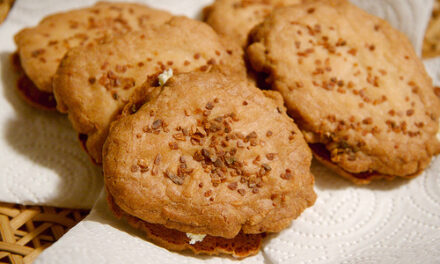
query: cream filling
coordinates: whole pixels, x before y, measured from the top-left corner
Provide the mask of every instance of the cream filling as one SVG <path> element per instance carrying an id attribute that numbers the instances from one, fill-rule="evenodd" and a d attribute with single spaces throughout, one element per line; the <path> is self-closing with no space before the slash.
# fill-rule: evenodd
<path id="1" fill-rule="evenodd" d="M 168 69 L 161 73 L 158 77 L 159 82 L 160 86 L 166 85 L 165 84 L 173 75 L 173 71 L 170 67 L 170 69 Z"/>
<path id="2" fill-rule="evenodd" d="M 200 234 L 186 233 L 186 236 L 190 239 L 189 244 L 195 244 L 195 243 L 203 241 L 203 240 L 206 236 L 206 234 Z"/>

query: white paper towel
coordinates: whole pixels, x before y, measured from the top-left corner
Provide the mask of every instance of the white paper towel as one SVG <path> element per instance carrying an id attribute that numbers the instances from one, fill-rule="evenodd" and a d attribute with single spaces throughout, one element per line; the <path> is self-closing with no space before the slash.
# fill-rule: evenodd
<path id="1" fill-rule="evenodd" d="M 397 180 L 390 182 L 377 182 L 365 187 L 356 187 L 335 175 L 317 163 L 313 163 L 312 170 L 316 177 L 316 187 L 318 199 L 314 207 L 309 209 L 286 230 L 268 240 L 259 255 L 245 259 L 244 263 L 440 263 L 440 158 L 436 158 L 424 174 L 411 181 Z M 21 101 L 15 93 L 12 73 L 8 61 L 9 52 L 14 50 L 12 35 L 24 26 L 34 25 L 44 16 L 53 12 L 92 4 L 94 0 L 70 1 L 47 0 L 43 1 L 18 0 L 8 19 L 0 28 L 0 85 L 4 96 L 0 98 L 0 123 L 3 129 L 0 144 L 0 201 L 43 204 L 71 207 L 90 207 L 102 186 L 99 170 L 91 165 L 77 143 L 76 136 L 65 118 L 57 114 L 36 111 Z M 122 221 L 116 220 L 108 210 L 105 199 L 101 196 L 91 214 L 52 246 L 41 254 L 36 263 L 227 263 L 236 262 L 229 257 L 198 257 L 170 252 L 144 240 L 142 232 L 134 230 Z M 352 0 L 359 6 L 390 21 L 393 25 L 406 33 L 419 52 L 423 35 L 431 10 L 433 0 Z M 201 8 L 212 1 L 183 0 L 140 1 L 179 14 L 195 17 L 199 15 Z M 440 84 L 440 60 L 435 59 L 424 62 L 436 85 Z"/>

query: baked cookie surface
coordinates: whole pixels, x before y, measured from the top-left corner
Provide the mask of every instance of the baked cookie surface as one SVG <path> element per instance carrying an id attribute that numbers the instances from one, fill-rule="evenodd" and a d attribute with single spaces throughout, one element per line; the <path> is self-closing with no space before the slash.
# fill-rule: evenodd
<path id="1" fill-rule="evenodd" d="M 269 97 L 243 79 L 217 72 L 204 73 L 194 72 L 174 76 L 161 88 L 148 84 L 143 88 L 147 95 L 127 104 L 121 117 L 113 123 L 103 151 L 103 168 L 106 187 L 115 204 L 125 213 L 151 224 L 160 224 L 167 228 L 189 233 L 202 234 L 230 239 L 234 238 L 241 232 L 245 234 L 260 234 L 266 232 L 278 232 L 285 228 L 305 209 L 313 204 L 316 198 L 313 188 L 314 178 L 310 171 L 311 153 L 299 130 L 285 112 L 276 95 L 269 93 Z"/>
<path id="2" fill-rule="evenodd" d="M 345 177 L 357 183 L 367 183 L 376 178 L 413 177 L 427 167 L 433 155 L 437 154 L 440 149 L 436 136 L 440 111 L 440 103 L 422 63 L 415 53 L 407 38 L 384 21 L 368 14 L 346 1 L 340 0 L 324 1 L 277 9 L 265 22 L 256 27 L 251 34 L 252 42 L 246 51 L 254 70 L 268 73 L 272 88 L 281 92 L 284 98 L 289 112 L 303 132 L 316 157 Z"/>
<path id="3" fill-rule="evenodd" d="M 152 25 L 158 25 L 163 23 L 171 18 L 171 13 L 150 8 L 144 5 L 132 3 L 116 3 L 100 2 L 93 6 L 51 15 L 45 18 L 35 27 L 23 29 L 14 36 L 22 66 L 27 76 L 35 85 L 40 90 L 47 93 L 52 93 L 52 79 L 62 59 L 68 50 L 77 46 L 94 45 L 105 42 L 115 36 L 123 34 L 132 31 L 141 30 Z"/>
<path id="4" fill-rule="evenodd" d="M 229 36 L 237 41 L 240 45 L 245 46 L 247 41 L 248 34 L 253 27 L 263 21 L 275 7 L 292 5 L 301 3 L 303 0 L 217 0 L 212 4 L 204 9 L 204 21 L 213 27 L 218 33 Z"/>
<path id="5" fill-rule="evenodd" d="M 232 69 L 245 75 L 244 63 L 239 50 L 229 43 L 225 44 L 209 26 L 201 22 L 182 17 L 175 17 L 159 26 L 153 26 L 142 31 L 128 33 L 107 43 L 99 45 L 78 47 L 69 51 L 61 63 L 53 82 L 59 112 L 67 113 L 74 127 L 79 133 L 87 135 L 86 148 L 90 155 L 99 164 L 101 160 L 102 145 L 105 139 L 110 121 L 118 114 L 129 98 L 135 87 L 139 86 L 151 75 L 159 74 L 166 69 L 172 69 L 176 72 L 185 72 L 197 70 L 205 71 L 211 68 L 213 64 L 226 65 Z"/>

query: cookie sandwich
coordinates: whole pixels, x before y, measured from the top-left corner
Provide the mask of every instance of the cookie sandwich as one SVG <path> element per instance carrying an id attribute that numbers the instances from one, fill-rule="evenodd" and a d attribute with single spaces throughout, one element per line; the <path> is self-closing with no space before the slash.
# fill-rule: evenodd
<path id="1" fill-rule="evenodd" d="M 289 114 L 293 117 L 303 133 L 316 158 L 339 174 L 359 184 L 368 183 L 375 179 L 392 179 L 396 177 L 411 178 L 419 174 L 429 165 L 431 158 L 440 152 L 440 144 L 436 137 L 440 112 L 440 102 L 422 62 L 417 56 L 412 46 L 406 37 L 383 20 L 365 12 L 345 0 L 332 0 L 330 1 L 315 1 L 305 4 L 276 9 L 263 23 L 255 27 L 251 34 L 251 43 L 247 49 L 247 55 L 253 68 L 257 71 L 268 74 L 267 82 L 283 95 Z"/>
<path id="2" fill-rule="evenodd" d="M 166 81 L 149 80 L 142 88 L 135 93 L 119 118 L 113 122 L 103 150 L 103 172 L 110 205 L 116 215 L 127 219 L 130 224 L 145 231 L 150 240 L 170 250 L 190 250 L 197 254 L 230 254 L 239 259 L 257 253 L 266 234 L 283 230 L 305 209 L 314 203 L 316 196 L 313 190 L 314 178 L 310 171 L 311 153 L 300 131 L 287 115 L 276 92 L 263 92 L 242 78 L 214 70 L 209 72 L 197 72 L 177 74 Z"/>

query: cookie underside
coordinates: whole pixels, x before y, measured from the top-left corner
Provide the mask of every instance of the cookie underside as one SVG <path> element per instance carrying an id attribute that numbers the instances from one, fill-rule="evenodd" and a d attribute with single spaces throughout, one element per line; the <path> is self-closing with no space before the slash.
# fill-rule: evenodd
<path id="1" fill-rule="evenodd" d="M 384 174 L 376 171 L 369 171 L 357 173 L 353 173 L 346 170 L 339 166 L 335 163 L 331 161 L 331 157 L 330 153 L 326 148 L 324 144 L 320 143 L 310 143 L 309 146 L 311 149 L 313 154 L 316 159 L 327 167 L 334 171 L 341 176 L 345 178 L 350 180 L 356 184 L 368 184 L 372 181 L 382 179 L 388 180 L 392 180 L 397 176 Z M 413 174 L 402 176 L 401 177 L 410 179 L 416 177 L 424 170 L 420 170 Z"/>
<path id="2" fill-rule="evenodd" d="M 197 254 L 215 255 L 224 254 L 232 255 L 236 258 L 242 258 L 257 254 L 260 249 L 263 240 L 266 236 L 266 233 L 254 234 L 245 234 L 241 231 L 236 237 L 229 239 L 207 235 L 202 241 L 194 244 L 189 244 L 190 240 L 185 233 L 174 229 L 170 229 L 160 224 L 152 224 L 130 215 L 123 211 L 114 201 L 113 197 L 109 193 L 107 196 L 108 203 L 112 212 L 119 218 L 125 218 L 130 225 L 145 232 L 148 238 L 161 246 L 174 251 L 180 251 L 189 250 Z"/>
<path id="3" fill-rule="evenodd" d="M 45 110 L 56 111 L 56 101 L 54 97 L 53 93 L 45 92 L 37 88 L 35 84 L 32 81 L 26 74 L 22 67 L 21 62 L 19 56 L 17 52 L 16 52 L 11 55 L 11 60 L 14 67 L 19 76 L 17 80 L 17 88 L 19 93 L 24 100 L 29 104 L 36 108 Z"/>

